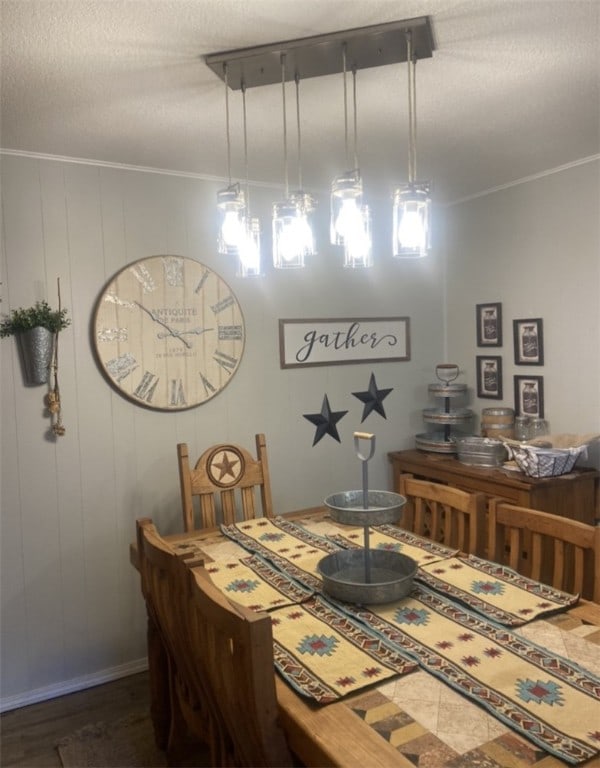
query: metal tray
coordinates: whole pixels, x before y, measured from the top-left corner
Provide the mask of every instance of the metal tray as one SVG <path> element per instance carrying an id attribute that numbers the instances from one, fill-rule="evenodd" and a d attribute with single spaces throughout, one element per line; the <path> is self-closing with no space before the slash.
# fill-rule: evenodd
<path id="1" fill-rule="evenodd" d="M 456 453 L 457 449 L 455 441 L 441 432 L 432 432 L 430 433 L 422 433 L 415 436 L 415 447 L 420 450 L 427 451 L 451 454 Z"/>
<path id="2" fill-rule="evenodd" d="M 374 490 L 367 492 L 367 507 L 364 503 L 365 497 L 363 490 L 351 490 L 330 495 L 323 502 L 331 509 L 331 516 L 333 520 L 342 524 L 369 526 L 387 524 L 396 522 L 401 514 L 401 509 L 406 502 L 406 498 L 394 492 Z"/>
<path id="3" fill-rule="evenodd" d="M 423 420 L 429 423 L 440 424 L 462 424 L 470 420 L 474 414 L 472 410 L 468 409 L 460 409 L 452 410 L 448 412 L 437 408 L 423 409 Z"/>
<path id="4" fill-rule="evenodd" d="M 386 550 L 354 549 L 335 552 L 325 556 L 319 563 L 317 567 L 323 579 L 324 591 L 332 597 L 347 602 L 361 604 L 379 604 L 398 600 L 408 595 L 412 591 L 414 579 L 417 569 L 417 563 L 411 558 L 398 552 Z"/>

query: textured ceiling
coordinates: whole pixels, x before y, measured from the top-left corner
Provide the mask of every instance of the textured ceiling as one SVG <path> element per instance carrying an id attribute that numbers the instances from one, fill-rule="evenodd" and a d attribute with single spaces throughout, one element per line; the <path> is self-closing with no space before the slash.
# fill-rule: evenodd
<path id="1" fill-rule="evenodd" d="M 418 125 L 418 178 L 432 178 L 439 200 L 458 199 L 600 153 L 599 72 L 600 0 L 225 0 L 104 1 L 2 0 L 1 148 L 226 177 L 224 85 L 202 60 L 205 54 L 423 15 L 431 16 L 436 51 L 417 65 Z M 357 76 L 359 159 L 365 185 L 386 194 L 407 175 L 406 66 L 392 65 L 360 71 Z M 342 76 L 334 75 L 300 82 L 304 188 L 326 189 L 331 178 L 345 168 Z M 283 182 L 281 85 L 247 90 L 249 174 L 252 181 Z M 244 175 L 241 129 L 241 95 L 230 93 L 233 177 Z M 293 187 L 296 176 L 295 95 L 291 85 L 288 98 L 290 180 Z"/>

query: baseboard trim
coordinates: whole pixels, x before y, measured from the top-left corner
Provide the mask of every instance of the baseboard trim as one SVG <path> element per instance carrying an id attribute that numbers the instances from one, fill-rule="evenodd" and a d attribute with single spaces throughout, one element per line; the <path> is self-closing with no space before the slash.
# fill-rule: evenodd
<path id="1" fill-rule="evenodd" d="M 87 675 L 18 694 L 0 698 L 0 712 L 4 712 L 89 688 L 147 670 L 149 661 L 145 657 L 118 666 L 103 670 L 93 674 Z"/>

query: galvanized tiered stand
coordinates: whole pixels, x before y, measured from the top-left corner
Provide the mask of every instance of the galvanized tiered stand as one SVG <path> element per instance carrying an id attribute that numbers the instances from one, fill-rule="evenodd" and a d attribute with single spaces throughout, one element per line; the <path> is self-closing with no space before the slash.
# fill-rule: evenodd
<path id="1" fill-rule="evenodd" d="M 340 550 L 326 556 L 318 563 L 318 569 L 323 579 L 324 589 L 331 597 L 347 602 L 361 604 L 380 604 L 400 599 L 410 593 L 417 568 L 416 562 L 411 558 L 398 552 L 387 550 L 371 550 L 369 544 L 369 526 L 373 526 L 393 523 L 399 519 L 402 506 L 407 502 L 404 497 L 396 493 L 385 491 L 368 491 L 367 463 L 375 451 L 375 436 L 369 433 L 354 432 L 354 441 L 357 454 L 362 463 L 363 490 L 336 493 L 326 498 L 325 503 L 331 511 L 333 521 L 349 525 L 362 525 L 364 529 L 364 549 Z M 360 439 L 368 440 L 370 444 L 369 454 L 365 456 L 360 453 Z"/>
<path id="2" fill-rule="evenodd" d="M 429 385 L 429 393 L 438 398 L 444 398 L 444 408 L 428 408 L 423 410 L 423 418 L 425 422 L 439 428 L 415 436 L 415 445 L 417 449 L 427 451 L 443 453 L 456 453 L 456 443 L 451 434 L 451 427 L 456 426 L 466 426 L 471 420 L 474 414 L 469 408 L 451 408 L 451 403 L 455 402 L 455 398 L 464 396 L 467 391 L 467 385 L 453 381 L 459 375 L 459 369 L 457 365 L 448 363 L 436 365 L 436 376 L 440 381 Z"/>

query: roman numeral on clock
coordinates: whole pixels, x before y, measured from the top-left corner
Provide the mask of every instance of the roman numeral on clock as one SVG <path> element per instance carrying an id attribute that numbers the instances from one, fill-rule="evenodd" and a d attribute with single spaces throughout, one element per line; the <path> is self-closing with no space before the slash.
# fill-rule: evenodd
<path id="1" fill-rule="evenodd" d="M 130 353 L 125 353 L 119 357 L 106 361 L 105 364 L 106 369 L 113 378 L 119 383 L 129 375 L 134 370 L 139 366 L 134 356 Z"/>
<path id="2" fill-rule="evenodd" d="M 241 323 L 236 325 L 230 325 L 218 326 L 218 340 L 243 340 L 243 334 L 242 327 Z"/>
<path id="3" fill-rule="evenodd" d="M 207 397 L 215 393 L 216 391 L 215 387 L 211 383 L 204 375 L 200 374 L 200 377 L 204 387 L 205 392 Z"/>
<path id="4" fill-rule="evenodd" d="M 156 284 L 152 276 L 147 268 L 144 264 L 135 264 L 130 268 L 130 272 L 141 285 L 144 293 L 151 293 L 156 290 Z"/>
<path id="5" fill-rule="evenodd" d="M 233 305 L 235 301 L 232 295 L 229 295 L 221 300 L 215 304 L 210 307 L 215 315 Z"/>
<path id="6" fill-rule="evenodd" d="M 154 374 L 148 371 L 145 371 L 140 382 L 133 393 L 136 397 L 146 402 L 151 403 L 155 391 L 159 381 L 159 378 Z"/>
<path id="7" fill-rule="evenodd" d="M 213 358 L 229 375 L 233 369 L 234 370 L 238 362 L 237 358 L 235 358 L 224 353 L 219 350 L 216 350 L 213 356 Z"/>
<path id="8" fill-rule="evenodd" d="M 169 396 L 169 406 L 185 406 L 187 403 L 185 397 L 182 379 L 170 379 Z"/>
<path id="9" fill-rule="evenodd" d="M 200 280 L 194 290 L 194 293 L 199 294 L 202 289 L 206 281 L 210 274 L 208 270 L 205 270 L 202 275 Z"/>

